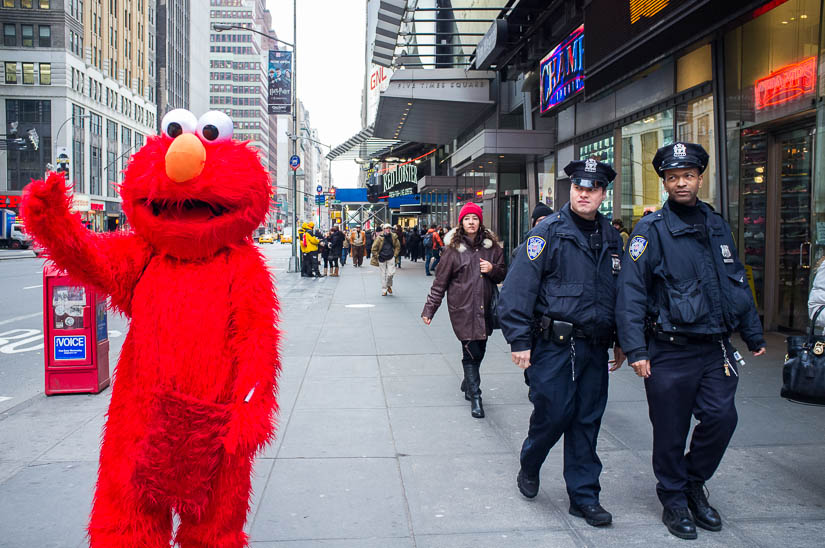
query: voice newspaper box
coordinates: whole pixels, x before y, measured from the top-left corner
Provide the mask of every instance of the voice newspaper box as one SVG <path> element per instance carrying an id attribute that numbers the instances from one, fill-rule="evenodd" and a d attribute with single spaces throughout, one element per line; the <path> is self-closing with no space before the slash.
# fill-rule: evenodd
<path id="1" fill-rule="evenodd" d="M 94 288 L 78 283 L 51 264 L 46 264 L 43 271 L 44 305 L 45 389 L 46 395 L 74 393 L 98 393 L 110 384 L 108 327 L 105 295 L 98 293 Z"/>

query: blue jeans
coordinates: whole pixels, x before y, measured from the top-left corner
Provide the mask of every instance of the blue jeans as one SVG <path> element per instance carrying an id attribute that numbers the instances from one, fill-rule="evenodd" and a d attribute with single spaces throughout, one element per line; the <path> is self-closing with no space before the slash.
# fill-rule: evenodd
<path id="1" fill-rule="evenodd" d="M 425 247 L 425 273 L 428 277 L 430 274 L 429 264 L 432 257 L 432 253 L 433 251 L 431 247 L 427 247 L 426 249 Z"/>
<path id="2" fill-rule="evenodd" d="M 349 253 L 349 248 L 345 248 L 342 248 L 342 264 L 346 264 L 346 260 Z"/>

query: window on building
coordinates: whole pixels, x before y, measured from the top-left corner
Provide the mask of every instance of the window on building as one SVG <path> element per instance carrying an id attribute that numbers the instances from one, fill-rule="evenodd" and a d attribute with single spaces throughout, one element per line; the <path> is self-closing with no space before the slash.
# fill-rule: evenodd
<path id="1" fill-rule="evenodd" d="M 33 25 L 22 24 L 21 27 L 22 47 L 34 47 L 34 34 Z"/>
<path id="2" fill-rule="evenodd" d="M 33 0 L 21 0 L 21 7 L 24 8 L 33 8 Z"/>
<path id="3" fill-rule="evenodd" d="M 73 181 L 75 190 L 80 193 L 84 193 L 85 184 L 84 177 L 85 122 L 84 113 L 84 109 L 76 105 L 72 105 L 72 124 L 73 128 L 72 137 L 72 147 L 73 153 L 72 157 L 73 173 Z"/>
<path id="4" fill-rule="evenodd" d="M 49 25 L 39 25 L 39 47 L 51 47 L 51 29 Z"/>
<path id="5" fill-rule="evenodd" d="M 16 37 L 16 26 L 13 24 L 7 24 L 2 25 L 4 26 L 4 46 L 17 46 Z"/>
<path id="6" fill-rule="evenodd" d="M 715 136 L 714 127 L 713 96 L 709 95 L 682 105 L 678 105 L 676 111 L 676 129 L 677 141 L 690 142 L 702 145 L 710 156 L 706 170 L 703 174 L 703 181 L 698 195 L 699 199 L 708 203 L 718 210 L 719 206 L 719 192 L 715 175 Z"/>
<path id="7" fill-rule="evenodd" d="M 662 184 L 650 161 L 659 148 L 674 142 L 673 122 L 674 110 L 667 110 L 622 127 L 621 173 L 622 197 L 622 218 L 626 226 L 630 229 L 644 214 L 645 209 L 659 209 L 667 197 Z"/>
<path id="8" fill-rule="evenodd" d="M 37 151 L 30 147 L 21 150 L 9 150 L 5 152 L 7 156 L 7 171 L 5 175 L 8 185 L 7 190 L 20 190 L 32 180 L 43 177 L 43 169 L 47 162 L 52 161 L 51 100 L 20 100 L 5 98 L 5 119 L 9 121 L 18 121 L 20 128 L 29 129 L 35 129 L 40 137 L 40 145 Z"/>
<path id="9" fill-rule="evenodd" d="M 23 63 L 23 84 L 29 84 L 34 85 L 34 63 Z"/>
<path id="10" fill-rule="evenodd" d="M 17 84 L 16 62 L 5 62 L 5 84 Z"/>
<path id="11" fill-rule="evenodd" d="M 50 7 L 50 0 L 39 0 L 39 5 L 41 9 L 49 9 Z"/>
<path id="12" fill-rule="evenodd" d="M 588 143 L 579 146 L 578 158 L 581 160 L 592 159 L 614 165 L 614 137 L 610 135 Z M 606 190 L 606 195 L 604 200 L 599 208 L 599 212 L 606 216 L 609 220 L 613 218 L 613 190 L 612 186 Z"/>
<path id="13" fill-rule="evenodd" d="M 51 68 L 50 63 L 39 63 L 39 81 L 41 85 L 51 85 Z"/>
<path id="14" fill-rule="evenodd" d="M 15 7 L 15 3 L 14 0 L 3 0 L 3 7 L 8 8 L 13 8 Z"/>

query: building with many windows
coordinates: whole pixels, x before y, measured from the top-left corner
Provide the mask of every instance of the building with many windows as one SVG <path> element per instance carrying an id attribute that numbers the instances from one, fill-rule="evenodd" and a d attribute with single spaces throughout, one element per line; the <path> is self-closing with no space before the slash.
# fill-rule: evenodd
<path id="1" fill-rule="evenodd" d="M 15 146 L 0 152 L 0 207 L 17 208 L 22 189 L 33 178 L 42 178 L 49 164 L 67 168 L 67 179 L 74 185 L 74 207 L 91 229 L 101 231 L 117 229 L 123 222 L 116 186 L 131 154 L 144 144 L 145 136 L 156 132 L 155 41 L 156 10 L 154 0 L 110 0 L 97 2 L 77 0 L 0 0 L 0 21 L 4 37 L 0 53 L 3 74 L 0 83 L 0 122 L 7 136 L 15 127 L 19 134 L 34 128 L 39 135 L 39 148 Z"/>

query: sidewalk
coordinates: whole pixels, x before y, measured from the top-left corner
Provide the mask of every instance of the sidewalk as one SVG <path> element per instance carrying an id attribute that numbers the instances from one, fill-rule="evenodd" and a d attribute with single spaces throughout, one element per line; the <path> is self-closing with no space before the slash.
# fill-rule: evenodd
<path id="1" fill-rule="evenodd" d="M 20 259 L 27 258 L 35 258 L 36 256 L 35 252 L 32 249 L 22 250 L 0 249 L 0 260 Z"/>
<path id="2" fill-rule="evenodd" d="M 460 347 L 451 330 L 445 303 L 428 328 L 419 317 L 432 278 L 424 277 L 423 263 L 403 262 L 394 282 L 395 296 L 381 297 L 378 269 L 343 267 L 340 278 L 306 279 L 284 272 L 285 263 L 278 259 L 276 272 L 284 335 L 278 440 L 257 460 L 253 483 L 255 496 L 247 527 L 255 548 L 417 548 L 690 546 L 695 547 L 807 547 L 821 545 L 825 530 L 825 408 L 796 405 L 778 398 L 784 339 L 770 335 L 768 357 L 750 360 L 742 373 L 738 395 L 739 426 L 718 473 L 709 484 L 710 500 L 722 513 L 726 528 L 717 534 L 700 530 L 698 541 L 681 541 L 669 535 L 662 524 L 651 465 L 651 431 L 642 383 L 627 366 L 611 375 L 610 396 L 598 445 L 603 463 L 602 504 L 614 514 L 614 526 L 597 530 L 567 514 L 568 502 L 561 474 L 561 447 L 554 448 L 542 471 L 542 488 L 536 500 L 523 499 L 515 485 L 519 453 L 531 410 L 521 372 L 510 362 L 508 349 L 499 332 L 493 336 L 481 370 L 486 419 L 474 420 L 460 390 Z M 99 436 L 109 392 L 96 396 L 41 397 L 0 422 L 0 547 L 81 548 L 96 475 Z"/>

